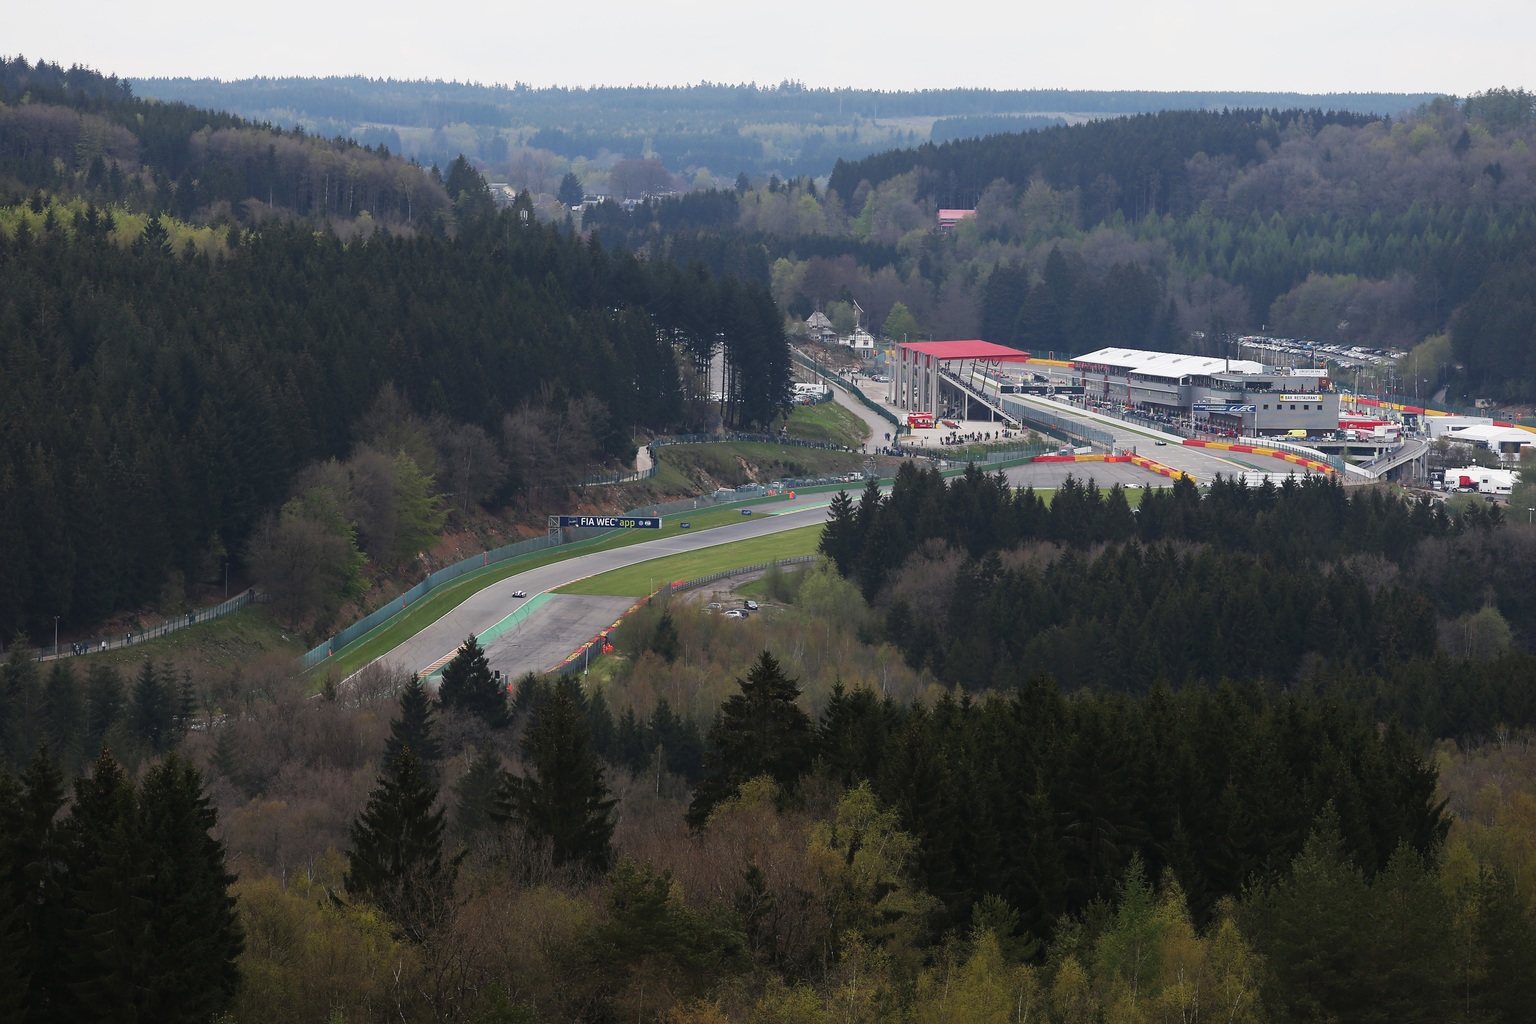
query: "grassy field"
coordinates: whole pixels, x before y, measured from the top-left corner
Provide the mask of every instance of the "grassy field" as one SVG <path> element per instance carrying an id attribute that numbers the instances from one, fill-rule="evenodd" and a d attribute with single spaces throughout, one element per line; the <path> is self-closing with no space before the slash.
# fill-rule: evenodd
<path id="1" fill-rule="evenodd" d="M 558 593 L 590 595 L 642 597 L 668 581 L 693 579 L 775 560 L 814 554 L 820 541 L 822 524 L 818 523 L 807 527 L 718 547 L 666 557 L 590 577 L 557 589 Z"/>
<path id="2" fill-rule="evenodd" d="M 232 615 L 202 623 L 148 640 L 137 641 L 129 646 L 91 654 L 79 667 L 107 664 L 130 676 L 138 671 L 146 658 L 189 666 L 198 666 L 225 672 L 238 670 L 273 652 L 282 652 L 298 658 L 308 646 L 275 623 L 264 608 L 250 607 Z M 61 649 L 67 652 L 68 646 L 61 644 Z"/>
<path id="3" fill-rule="evenodd" d="M 857 448 L 868 440 L 868 431 L 865 422 L 849 410 L 834 401 L 809 405 L 798 405 L 793 408 L 786 422 L 789 435 L 800 439 L 825 442 Z"/>

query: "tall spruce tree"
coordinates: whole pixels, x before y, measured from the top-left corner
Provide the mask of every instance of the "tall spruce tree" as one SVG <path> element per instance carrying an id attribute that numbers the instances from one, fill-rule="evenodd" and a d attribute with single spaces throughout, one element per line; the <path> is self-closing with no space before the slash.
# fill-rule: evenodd
<path id="1" fill-rule="evenodd" d="M 498 795 L 504 783 L 505 773 L 499 756 L 494 749 L 487 747 L 480 752 L 453 787 L 455 798 L 452 828 L 456 841 L 467 844 L 495 823 L 492 816 L 497 804 Z"/>
<path id="2" fill-rule="evenodd" d="M 472 633 L 443 670 L 439 698 L 444 708 L 461 710 L 480 718 L 493 728 L 501 728 L 508 724 L 509 719 L 505 692 L 493 676 L 484 651 Z"/>
<path id="3" fill-rule="evenodd" d="M 135 682 L 131 696 L 130 717 L 135 733 L 153 752 L 161 752 L 174 744 L 177 734 L 175 729 L 176 705 L 168 672 L 158 671 L 152 659 L 146 659 Z"/>
<path id="4" fill-rule="evenodd" d="M 422 942 L 445 914 L 457 873 L 458 857 L 445 862 L 443 854 L 445 811 L 436 807 L 438 792 L 425 776 L 419 760 L 411 750 L 405 748 L 379 780 L 364 810 L 352 823 L 349 832 L 348 870 L 344 880 L 346 890 L 379 906 L 412 942 Z"/>
<path id="5" fill-rule="evenodd" d="M 520 747 L 527 775 L 507 777 L 496 817 L 514 822 L 534 842 L 548 842 L 554 866 L 570 865 L 596 874 L 606 871 L 611 862 L 613 822 L 610 814 L 615 803 L 606 786 L 602 764 L 590 747 L 588 729 L 575 681 L 560 681 L 534 708 L 532 721 Z"/>
<path id="6" fill-rule="evenodd" d="M 801 694 L 796 681 L 786 677 L 776 659 L 765 649 L 745 679 L 738 681 L 742 692 L 727 699 L 708 736 L 703 779 L 696 789 L 687 814 L 689 825 L 701 828 L 716 805 L 734 795 L 742 783 L 760 775 L 768 775 L 788 794 L 811 766 L 815 734 L 808 714 L 795 703 Z"/>
<path id="7" fill-rule="evenodd" d="M 408 749 L 414 754 L 423 772 L 433 779 L 436 775 L 437 764 L 442 758 L 441 744 L 436 735 L 436 718 L 431 699 L 419 677 L 414 673 L 399 697 L 399 715 L 390 722 L 390 734 L 385 743 L 383 763 L 387 769 L 394 765 L 402 752 Z"/>
<path id="8" fill-rule="evenodd" d="M 839 491 L 830 502 L 827 521 L 821 536 L 818 549 L 820 553 L 832 559 L 840 575 L 847 577 L 856 563 L 860 549 L 860 537 L 853 500 L 846 491 Z"/>

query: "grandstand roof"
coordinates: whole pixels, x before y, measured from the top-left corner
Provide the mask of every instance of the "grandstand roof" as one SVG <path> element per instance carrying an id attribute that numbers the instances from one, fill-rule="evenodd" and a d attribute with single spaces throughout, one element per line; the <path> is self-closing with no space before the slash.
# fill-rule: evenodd
<path id="1" fill-rule="evenodd" d="M 1105 348 L 1076 357 L 1072 362 L 1105 365 L 1129 372 L 1167 377 L 1176 377 L 1184 375 L 1207 375 L 1226 372 L 1256 374 L 1264 373 L 1266 368 L 1262 363 L 1250 360 L 1180 354 L 1121 348 Z"/>
<path id="2" fill-rule="evenodd" d="M 942 359 L 985 359 L 1022 362 L 1031 358 L 1027 352 L 980 340 L 955 340 L 951 341 L 938 341 L 901 343 L 896 347 Z"/>

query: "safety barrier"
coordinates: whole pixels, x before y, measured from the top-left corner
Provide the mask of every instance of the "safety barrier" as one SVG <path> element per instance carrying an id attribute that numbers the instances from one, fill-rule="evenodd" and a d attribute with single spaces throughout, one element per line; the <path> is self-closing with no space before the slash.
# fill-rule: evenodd
<path id="1" fill-rule="evenodd" d="M 1057 437 L 1083 440 L 1109 447 L 1116 443 L 1113 434 L 1083 424 L 1077 421 L 1053 416 L 1043 408 L 1016 400 L 1007 396 L 1002 396 L 999 403 L 1008 413 L 1025 425 Z"/>
<path id="2" fill-rule="evenodd" d="M 1074 455 L 1045 455 L 1034 458 L 1031 462 L 1042 463 L 1067 463 L 1086 462 L 1129 463 L 1157 474 L 1174 479 L 1184 478 L 1196 483 L 1196 478 L 1187 472 L 1170 467 L 1143 456 L 1132 454 L 1120 455 L 1088 454 Z"/>

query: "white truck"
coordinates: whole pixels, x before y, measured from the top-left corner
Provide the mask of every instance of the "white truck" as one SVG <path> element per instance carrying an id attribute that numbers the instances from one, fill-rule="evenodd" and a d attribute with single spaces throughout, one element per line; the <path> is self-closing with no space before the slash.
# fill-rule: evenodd
<path id="1" fill-rule="evenodd" d="M 1448 491 L 1471 492 L 1493 496 L 1507 496 L 1511 494 L 1517 475 L 1516 471 L 1495 469 L 1474 466 L 1459 468 L 1450 468 L 1445 471 L 1445 486 Z"/>

